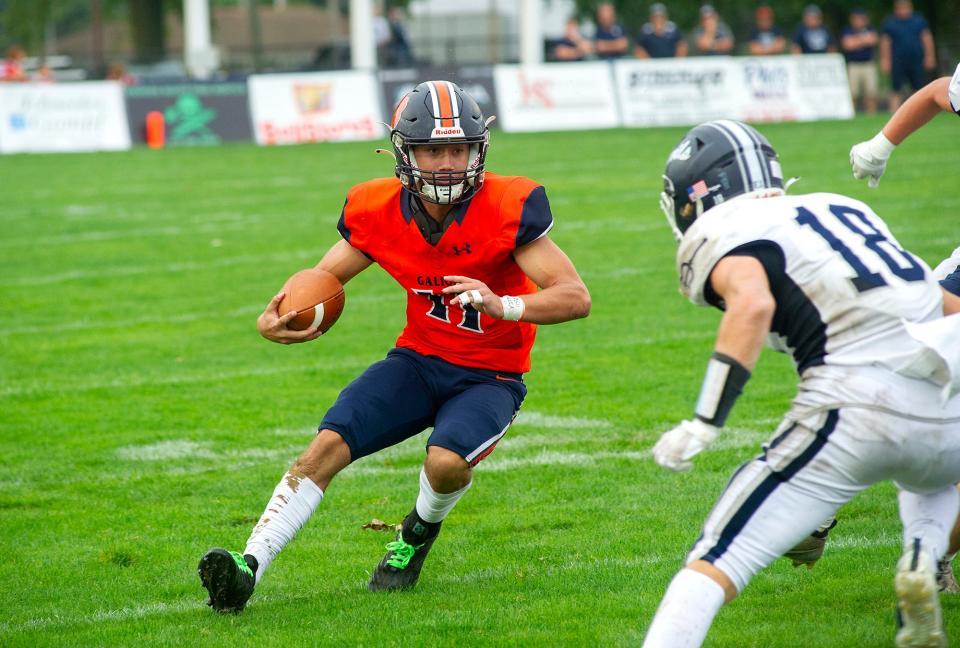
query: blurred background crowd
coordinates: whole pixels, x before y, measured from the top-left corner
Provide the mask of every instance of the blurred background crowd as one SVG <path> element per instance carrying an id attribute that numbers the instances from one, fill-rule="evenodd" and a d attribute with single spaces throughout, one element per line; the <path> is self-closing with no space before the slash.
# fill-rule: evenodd
<path id="1" fill-rule="evenodd" d="M 542 0 L 544 61 L 611 60 L 624 57 L 661 58 L 694 56 L 812 54 L 838 52 L 844 56 L 853 97 L 860 109 L 871 113 L 879 107 L 894 109 L 908 92 L 922 86 L 934 75 L 949 71 L 960 58 L 960 4 L 953 0 L 889 0 L 864 1 L 835 0 L 816 5 L 786 0 L 761 4 L 740 0 L 711 4 L 578 0 Z M 48 82 L 108 78 L 131 84 L 184 78 L 182 0 L 0 0 L 0 46 L 6 53 L 0 77 L 7 82 Z M 210 0 L 210 19 L 220 78 L 240 78 L 250 73 L 350 68 L 349 0 Z M 374 0 L 372 26 L 380 68 L 506 63 L 517 61 L 518 3 L 507 0 L 477 0 L 467 3 L 438 0 Z"/>

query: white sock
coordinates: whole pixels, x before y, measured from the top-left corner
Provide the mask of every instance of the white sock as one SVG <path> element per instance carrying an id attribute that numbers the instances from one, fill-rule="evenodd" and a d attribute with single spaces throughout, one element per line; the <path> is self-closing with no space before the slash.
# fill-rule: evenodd
<path id="1" fill-rule="evenodd" d="M 311 516 L 323 498 L 323 491 L 307 477 L 296 476 L 289 472 L 284 475 L 275 489 L 262 516 L 249 537 L 244 553 L 252 555 L 257 559 L 256 583 L 260 580 L 263 573 L 284 546 L 288 543 Z"/>
<path id="2" fill-rule="evenodd" d="M 430 483 L 424 469 L 420 471 L 420 488 L 416 503 L 416 512 L 426 522 L 435 523 L 443 521 L 472 484 L 472 481 L 462 488 L 452 493 L 444 494 L 435 492 Z"/>
<path id="3" fill-rule="evenodd" d="M 896 147 L 896 145 L 889 141 L 889 139 L 881 131 L 869 141 L 868 148 L 873 156 L 880 159 L 888 159 Z"/>
<path id="4" fill-rule="evenodd" d="M 949 536 L 957 516 L 960 500 L 957 489 L 951 486 L 937 493 L 923 495 L 901 490 L 898 496 L 900 515 L 903 525 L 904 550 L 911 546 L 914 538 L 919 538 L 923 547 L 930 552 L 935 563 L 941 559 L 949 546 Z"/>
<path id="5" fill-rule="evenodd" d="M 699 647 L 705 638 L 714 618 L 724 603 L 725 596 L 723 587 L 704 574 L 684 567 L 672 580 L 660 604 L 643 643 L 644 648 L 692 648 Z"/>

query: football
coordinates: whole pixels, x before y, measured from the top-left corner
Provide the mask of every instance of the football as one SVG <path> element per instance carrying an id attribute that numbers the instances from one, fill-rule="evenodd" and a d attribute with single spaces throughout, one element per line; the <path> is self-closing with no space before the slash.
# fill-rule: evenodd
<path id="1" fill-rule="evenodd" d="M 279 314 L 282 316 L 292 311 L 299 313 L 288 323 L 288 328 L 295 330 L 305 330 L 317 325 L 323 333 L 332 327 L 342 312 L 345 301 L 345 296 L 342 284 L 334 275 L 326 271 L 311 268 L 302 270 L 294 274 L 287 280 L 282 289 L 284 296 L 278 307 Z"/>

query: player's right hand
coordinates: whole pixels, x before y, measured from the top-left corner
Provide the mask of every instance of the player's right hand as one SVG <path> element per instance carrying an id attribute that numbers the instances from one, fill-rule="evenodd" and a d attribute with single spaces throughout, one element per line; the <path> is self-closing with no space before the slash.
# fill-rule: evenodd
<path id="1" fill-rule="evenodd" d="M 292 344 L 305 342 L 318 338 L 322 333 L 317 326 L 300 331 L 288 328 L 286 324 L 298 315 L 295 310 L 281 316 L 278 310 L 279 305 L 284 296 L 283 291 L 273 297 L 257 320 L 257 329 L 263 337 L 271 341 L 282 344 Z"/>
<path id="2" fill-rule="evenodd" d="M 720 429 L 697 419 L 683 421 L 673 429 L 663 434 L 654 447 L 652 453 L 655 461 L 661 466 L 673 471 L 688 471 L 692 466 L 691 459 L 712 444 Z"/>
<path id="3" fill-rule="evenodd" d="M 883 158 L 876 156 L 870 149 L 868 140 L 857 144 L 852 147 L 850 151 L 850 161 L 852 168 L 854 178 L 859 179 L 868 178 L 868 185 L 871 189 L 877 187 L 880 179 L 884 172 L 888 158 Z"/>

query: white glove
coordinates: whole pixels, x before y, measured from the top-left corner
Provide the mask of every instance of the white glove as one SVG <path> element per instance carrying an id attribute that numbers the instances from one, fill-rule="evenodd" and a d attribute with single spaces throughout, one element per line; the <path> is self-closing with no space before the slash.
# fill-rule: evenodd
<path id="1" fill-rule="evenodd" d="M 674 471 L 688 471 L 692 466 L 690 459 L 711 445 L 720 429 L 697 419 L 683 421 L 676 427 L 662 435 L 653 449 L 654 460 L 661 466 Z"/>
<path id="2" fill-rule="evenodd" d="M 868 178 L 868 187 L 873 188 L 878 187 L 879 181 L 885 170 L 886 164 L 889 158 L 889 152 L 885 156 L 882 151 L 877 151 L 871 140 L 855 144 L 850 151 L 850 160 L 854 178 L 859 179 Z"/>

